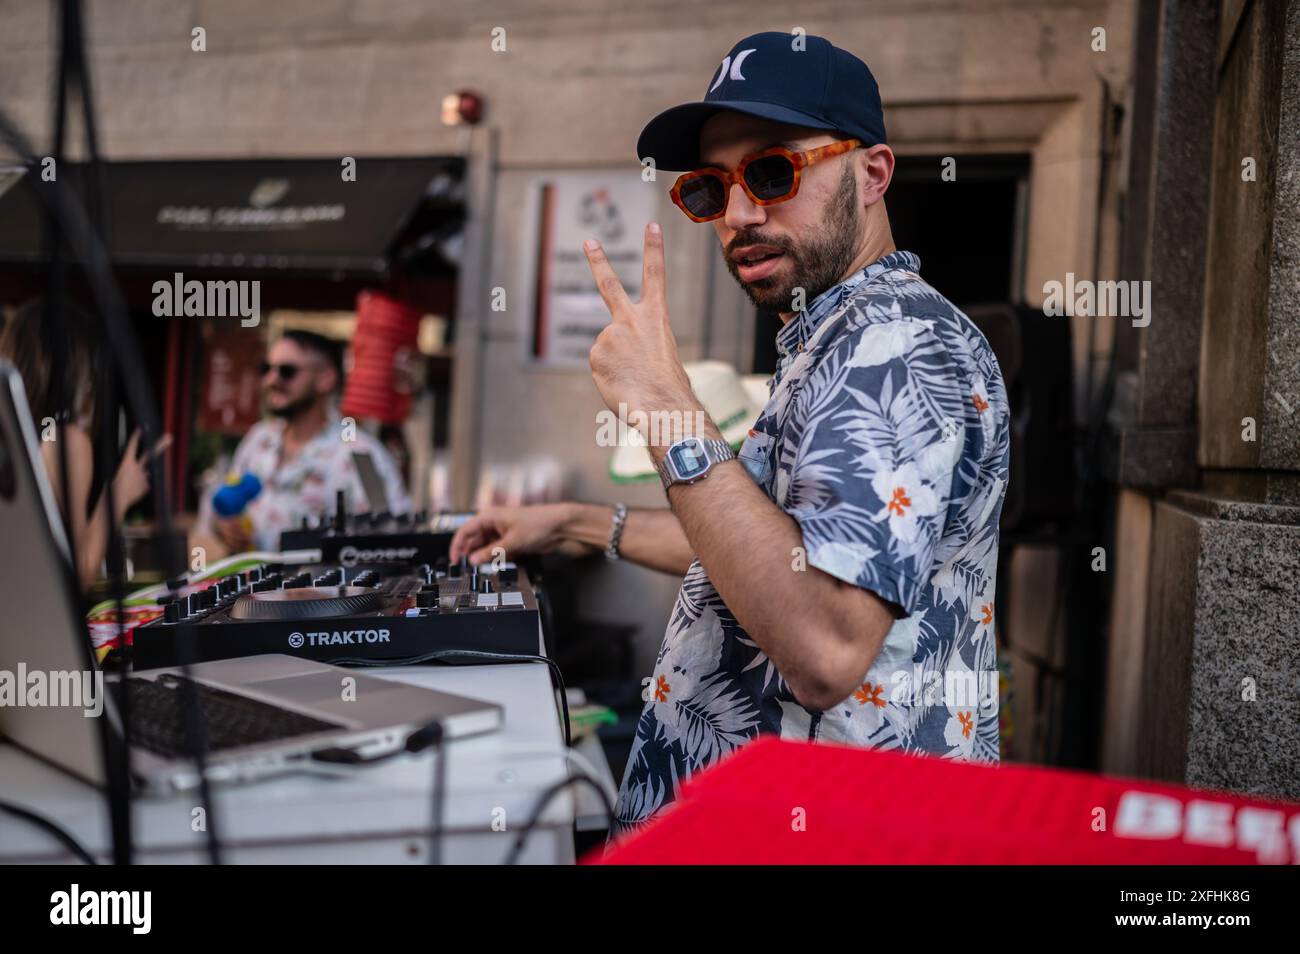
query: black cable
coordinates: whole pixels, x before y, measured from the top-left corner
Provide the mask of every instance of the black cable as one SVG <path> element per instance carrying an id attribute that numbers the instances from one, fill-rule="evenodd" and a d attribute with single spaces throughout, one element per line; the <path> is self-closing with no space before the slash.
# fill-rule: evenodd
<path id="1" fill-rule="evenodd" d="M 321 750 L 312 753 L 313 760 L 335 764 L 360 765 L 372 765 L 404 754 L 420 752 L 433 745 L 434 775 L 432 787 L 431 822 L 429 864 L 442 865 L 443 806 L 446 787 L 446 762 L 448 756 L 445 733 L 440 722 L 435 720 L 409 735 L 402 748 L 368 758 L 358 755 L 356 750 L 338 747 Z"/>
<path id="2" fill-rule="evenodd" d="M 447 780 L 446 764 L 449 754 L 445 737 L 440 728 L 434 746 L 434 776 L 432 786 L 431 821 L 429 856 L 429 865 L 443 865 L 443 826 L 444 804 Z"/>
<path id="3" fill-rule="evenodd" d="M 51 293 L 56 305 L 62 301 L 62 241 L 66 241 L 84 270 L 127 398 L 126 403 L 139 424 L 144 447 L 152 448 L 161 434 L 145 367 L 113 271 L 106 247 L 62 177 L 55 176 L 50 189 L 30 187 L 56 229 L 47 240 L 47 252 L 51 252 Z M 101 220 L 98 155 L 93 110 L 85 64 L 80 0 L 62 0 L 60 68 L 55 129 L 55 148 L 61 155 L 66 117 L 66 98 L 70 79 L 80 83 L 82 112 L 92 157 L 88 190 Z M 129 750 L 124 744 L 118 758 L 107 719 L 101 726 L 116 861 L 130 861 L 130 785 Z M 166 574 L 169 578 L 180 574 L 176 536 L 167 499 L 162 460 L 160 455 L 150 457 L 150 475 Z M 214 814 L 211 810 L 203 750 L 187 728 L 199 776 L 211 860 L 219 860 Z M 30 169 L 41 165 L 25 137 L 0 109 L 0 136 Z M 185 698 L 191 722 L 203 720 L 193 695 Z M 181 672 L 189 678 L 189 664 L 185 661 Z M 122 623 L 120 603 L 118 607 L 119 635 Z M 92 653 L 89 639 L 85 641 L 86 652 Z"/>
<path id="4" fill-rule="evenodd" d="M 60 165 L 62 161 L 69 90 L 74 84 L 78 88 L 88 161 L 85 182 L 88 221 L 107 250 L 109 239 L 104 199 L 103 172 L 90 74 L 87 62 L 80 0 L 62 0 L 60 15 L 60 97 L 57 133 Z M 125 649 L 125 549 L 118 520 L 114 480 L 120 436 L 116 429 L 122 407 L 109 342 L 101 338 L 97 366 L 100 373 L 99 390 L 96 400 L 99 434 L 96 443 L 98 461 L 95 469 L 102 479 L 105 514 L 105 560 L 119 646 Z M 121 696 L 120 749 L 115 767 L 106 768 L 107 784 L 120 795 L 110 805 L 116 863 L 130 864 L 132 851 L 130 798 L 132 785 L 130 767 L 132 713 L 128 686 Z M 110 732 L 105 749 L 107 759 L 114 754 Z M 124 653 L 127 662 L 123 677 L 130 677 L 130 656 Z"/>
<path id="5" fill-rule="evenodd" d="M 57 824 L 27 809 L 9 802 L 0 801 L 0 810 L 15 817 L 26 821 L 48 833 L 65 847 L 69 852 L 88 865 L 96 865 L 96 862 L 89 852 L 64 829 Z"/>
<path id="6" fill-rule="evenodd" d="M 603 786 L 586 774 L 574 774 L 556 783 L 546 790 L 538 800 L 528 821 L 517 837 L 513 846 L 505 861 L 506 865 L 516 865 L 527 838 L 536 827 L 544 810 L 555 797 L 570 785 L 577 783 L 585 783 L 595 789 L 599 795 L 607 816 L 612 826 L 615 814 L 614 806 Z"/>
<path id="7" fill-rule="evenodd" d="M 69 381 L 64 349 L 70 333 L 64 322 L 63 287 L 66 277 L 64 258 L 64 221 L 48 206 L 42 215 L 44 252 L 49 262 L 49 277 L 41 345 L 50 362 L 51 394 L 57 398 L 60 418 L 66 415 L 70 423 L 76 414 L 77 383 Z M 129 803 L 129 767 L 121 763 L 109 719 L 102 720 L 98 726 L 104 765 L 114 863 L 131 864 L 131 817 Z M 54 108 L 52 157 L 56 173 L 63 166 L 69 89 L 81 61 L 73 51 L 73 21 L 66 0 L 59 5 L 59 41 L 57 95 Z M 72 501 L 65 432 L 56 435 L 59 459 L 59 481 L 63 504 L 61 512 L 74 582 L 71 591 L 75 596 L 78 617 L 84 620 L 85 609 L 78 553 L 76 507 L 80 505 L 90 512 L 89 501 Z M 101 431 L 108 428 L 114 416 L 112 402 L 97 394 Z M 106 554 L 111 556 L 113 499 L 109 480 L 106 504 L 110 517 L 107 529 Z M 88 632 L 82 632 L 86 666 L 93 669 L 93 646 Z M 95 465 L 103 475 L 106 448 L 101 432 L 98 460 Z M 121 631 L 119 602 L 119 637 Z M 91 440 L 96 437 L 92 426 Z"/>
<path id="8" fill-rule="evenodd" d="M 356 668 L 374 668 L 416 665 L 436 661 L 446 662 L 458 658 L 488 660 L 500 663 L 509 662 L 543 662 L 550 668 L 553 688 L 559 695 L 562 712 L 562 722 L 566 747 L 572 745 L 570 714 L 567 698 L 567 691 L 561 670 L 555 661 L 545 656 L 529 654 L 504 654 L 473 650 L 439 650 L 417 656 L 394 659 L 375 659 L 356 657 L 347 657 L 331 660 L 331 664 Z"/>

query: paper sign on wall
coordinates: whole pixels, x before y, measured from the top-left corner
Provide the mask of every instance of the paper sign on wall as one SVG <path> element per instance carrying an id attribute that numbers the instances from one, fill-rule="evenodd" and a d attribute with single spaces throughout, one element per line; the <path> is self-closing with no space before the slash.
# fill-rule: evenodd
<path id="1" fill-rule="evenodd" d="M 531 185 L 531 240 L 525 251 L 530 270 L 527 286 L 531 292 L 524 338 L 529 362 L 556 368 L 588 369 L 588 354 L 596 337 L 609 322 L 609 315 L 599 294 L 581 245 L 588 238 L 598 238 L 632 301 L 640 296 L 644 227 L 653 218 L 658 200 L 654 185 L 643 181 L 637 172 L 597 174 L 569 173 L 540 177 Z"/>

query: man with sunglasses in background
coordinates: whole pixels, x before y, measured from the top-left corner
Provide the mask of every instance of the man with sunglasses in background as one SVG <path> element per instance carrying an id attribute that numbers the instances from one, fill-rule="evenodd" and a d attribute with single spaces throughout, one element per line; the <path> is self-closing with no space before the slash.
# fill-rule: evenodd
<path id="1" fill-rule="evenodd" d="M 894 167 L 876 82 L 864 63 L 819 37 L 766 32 L 741 40 L 713 71 L 704 100 L 667 110 L 645 126 L 637 153 L 660 169 L 690 170 L 673 185 L 672 200 L 692 221 L 712 224 L 731 273 L 758 308 L 779 313 L 778 362 L 767 405 L 736 456 L 706 414 L 705 433 L 675 434 L 651 447 L 671 509 L 637 511 L 577 504 L 486 511 L 461 529 L 452 550 L 482 561 L 499 545 L 510 554 L 555 549 L 601 551 L 685 576 L 653 674 L 623 780 L 614 831 L 637 827 L 670 799 L 687 776 L 761 733 L 990 762 L 999 758 L 998 687 L 993 621 L 999 519 L 1008 472 L 1008 407 L 1000 369 L 985 339 L 959 310 L 921 279 L 916 255 L 895 249 L 884 199 Z M 651 222 L 646 230 L 642 299 L 631 303 L 598 242 L 586 242 L 586 254 L 612 319 L 590 352 L 593 377 L 606 404 L 690 423 L 704 412 L 680 363 L 667 312 L 662 232 Z"/>
<path id="2" fill-rule="evenodd" d="M 274 343 L 260 369 L 265 406 L 271 417 L 256 424 L 238 445 L 228 471 L 236 479 L 252 474 L 262 487 L 240 515 L 221 517 L 213 508 L 213 488 L 203 495 L 193 543 L 208 547 L 208 559 L 250 549 L 277 550 L 281 531 L 299 527 L 304 517 L 315 519 L 333 511 L 338 489 L 345 490 L 350 510 L 365 511 L 368 503 L 352 455 L 357 451 L 370 454 L 386 487 L 388 499 L 395 514 L 411 509 L 398 469 L 379 440 L 355 425 L 345 427 L 334 402 L 342 381 L 340 346 L 326 337 L 306 331 L 290 330 Z"/>

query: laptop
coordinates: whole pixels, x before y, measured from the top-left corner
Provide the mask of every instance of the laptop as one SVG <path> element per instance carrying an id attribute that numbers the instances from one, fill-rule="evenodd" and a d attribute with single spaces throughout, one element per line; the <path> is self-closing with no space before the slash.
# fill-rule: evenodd
<path id="1" fill-rule="evenodd" d="M 0 692 L 0 735 L 39 757 L 93 783 L 106 784 L 105 751 L 120 751 L 124 736 L 119 702 L 129 692 L 131 783 L 144 795 L 190 790 L 200 782 L 184 730 L 182 694 L 187 676 L 177 667 L 137 672 L 126 679 L 105 676 L 95 662 L 75 585 L 66 537 L 40 454 L 21 379 L 12 366 L 0 360 L 0 540 L 9 541 L 0 553 L 0 678 L 8 677 L 11 694 L 43 680 L 45 704 L 19 703 Z M 499 705 L 382 679 L 351 670 L 284 655 L 258 656 L 193 664 L 188 673 L 206 722 L 208 781 L 215 783 L 243 781 L 302 770 L 339 771 L 340 754 L 368 759 L 401 751 L 412 733 L 438 721 L 447 740 L 492 731 L 501 726 L 504 713 Z"/>
<path id="2" fill-rule="evenodd" d="M 354 451 L 352 457 L 368 502 L 369 512 L 373 514 L 387 514 L 391 513 L 386 487 L 371 454 L 363 451 Z"/>

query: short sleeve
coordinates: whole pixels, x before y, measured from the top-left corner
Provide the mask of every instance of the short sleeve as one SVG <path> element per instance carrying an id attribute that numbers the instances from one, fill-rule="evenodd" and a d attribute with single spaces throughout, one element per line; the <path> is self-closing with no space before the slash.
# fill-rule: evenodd
<path id="1" fill-rule="evenodd" d="M 804 382 L 794 409 L 793 456 L 785 509 L 800 524 L 809 565 L 871 592 L 913 614 L 933 573 L 936 546 L 943 536 L 957 474 L 963 457 L 975 454 L 979 431 L 960 371 L 930 321 L 902 318 L 868 322 L 842 332 Z"/>

